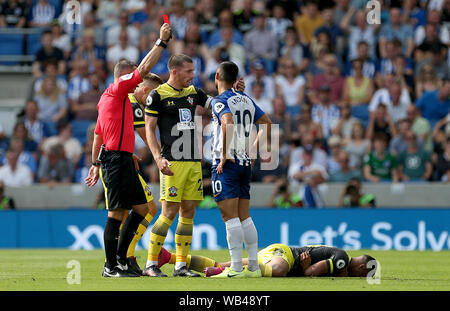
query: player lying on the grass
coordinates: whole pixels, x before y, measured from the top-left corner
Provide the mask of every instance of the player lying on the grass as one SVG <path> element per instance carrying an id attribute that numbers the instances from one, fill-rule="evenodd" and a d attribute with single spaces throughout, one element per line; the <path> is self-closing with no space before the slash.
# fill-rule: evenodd
<path id="1" fill-rule="evenodd" d="M 363 255 L 356 257 L 350 257 L 344 250 L 337 248 L 324 245 L 310 245 L 302 247 L 292 247 L 282 244 L 272 244 L 258 252 L 258 260 L 263 277 L 291 277 L 314 276 L 355 277 L 366 277 L 369 272 L 375 267 L 370 263 L 376 259 L 368 255 Z M 230 266 L 230 262 L 220 263 L 204 256 L 188 255 L 188 267 L 195 271 L 204 272 L 207 277 L 221 273 L 225 268 Z M 160 262 L 162 266 L 166 263 L 174 263 L 175 254 L 170 254 L 166 250 L 162 250 Z M 243 258 L 243 265 L 247 264 L 247 258 Z"/>

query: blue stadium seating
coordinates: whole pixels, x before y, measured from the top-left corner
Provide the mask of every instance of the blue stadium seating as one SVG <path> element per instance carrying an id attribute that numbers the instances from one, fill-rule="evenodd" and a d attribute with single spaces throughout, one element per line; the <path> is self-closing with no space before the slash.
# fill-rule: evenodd
<path id="1" fill-rule="evenodd" d="M 35 34 L 28 34 L 27 37 L 27 54 L 30 55 L 35 55 L 37 52 L 41 47 L 41 34 L 39 33 Z"/>
<path id="2" fill-rule="evenodd" d="M 84 146 L 86 142 L 87 137 L 87 131 L 90 125 L 95 122 L 89 120 L 74 120 L 71 122 L 72 128 L 72 136 L 79 140 L 80 144 Z"/>
<path id="3" fill-rule="evenodd" d="M 23 34 L 0 34 L 0 55 L 10 55 L 19 56 L 23 55 Z M 6 62 L 1 62 L 1 64 L 6 65 L 14 65 L 18 63 L 18 61 L 8 61 Z"/>

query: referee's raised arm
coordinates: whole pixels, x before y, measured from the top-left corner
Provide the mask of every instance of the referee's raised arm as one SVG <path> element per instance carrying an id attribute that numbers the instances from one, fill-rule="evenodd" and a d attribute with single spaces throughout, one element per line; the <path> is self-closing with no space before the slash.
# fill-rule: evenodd
<path id="1" fill-rule="evenodd" d="M 166 46 L 171 37 L 171 32 L 170 25 L 165 23 L 160 29 L 160 37 L 156 42 L 154 46 L 147 54 L 141 62 L 137 68 L 141 77 L 143 77 L 147 75 L 155 64 L 156 64 L 159 59 L 162 52 Z"/>

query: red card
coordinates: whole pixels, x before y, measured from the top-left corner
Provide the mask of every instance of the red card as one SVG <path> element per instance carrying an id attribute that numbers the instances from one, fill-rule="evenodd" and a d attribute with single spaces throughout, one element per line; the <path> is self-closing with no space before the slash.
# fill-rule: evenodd
<path id="1" fill-rule="evenodd" d="M 170 25 L 170 23 L 168 15 L 164 14 L 163 15 L 163 19 L 164 23 L 166 23 Z"/>

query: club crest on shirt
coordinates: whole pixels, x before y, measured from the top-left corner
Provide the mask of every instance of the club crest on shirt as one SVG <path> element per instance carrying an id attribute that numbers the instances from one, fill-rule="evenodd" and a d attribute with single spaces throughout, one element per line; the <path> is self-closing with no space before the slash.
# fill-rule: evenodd
<path id="1" fill-rule="evenodd" d="M 152 193 L 149 186 L 148 185 L 145 187 L 145 191 L 149 197 L 150 195 L 151 197 Z"/>
<path id="2" fill-rule="evenodd" d="M 216 113 L 220 113 L 224 108 L 226 106 L 222 103 L 218 102 L 214 105 L 214 109 Z"/>
<path id="3" fill-rule="evenodd" d="M 177 195 L 177 190 L 179 189 L 174 186 L 173 186 L 168 189 L 169 191 L 169 196 L 172 197 L 176 197 Z"/>
<path id="4" fill-rule="evenodd" d="M 188 103 L 192 106 L 194 103 L 194 99 L 193 98 L 189 96 L 188 98 L 187 96 L 187 99 Z"/>

